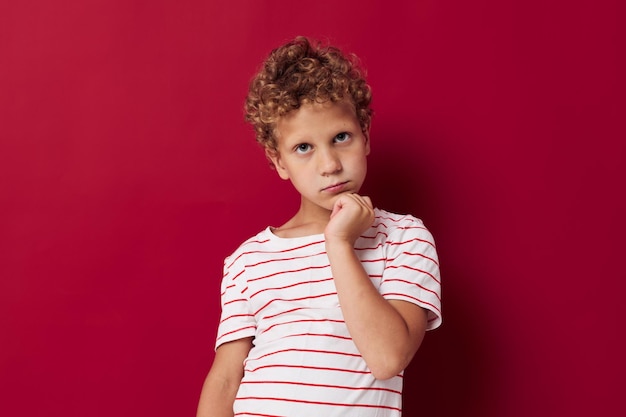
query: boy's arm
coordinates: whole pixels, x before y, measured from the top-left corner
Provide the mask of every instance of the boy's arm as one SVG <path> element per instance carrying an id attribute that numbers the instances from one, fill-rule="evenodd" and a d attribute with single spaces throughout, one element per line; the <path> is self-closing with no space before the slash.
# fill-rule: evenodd
<path id="1" fill-rule="evenodd" d="M 213 363 L 203 385 L 197 411 L 197 417 L 233 417 L 233 403 L 243 375 L 243 363 L 249 352 L 252 346 L 252 338 L 245 338 L 225 343 L 217 348 Z"/>
<path id="2" fill-rule="evenodd" d="M 367 198 L 354 194 L 340 196 L 336 203 L 329 222 L 325 230 L 326 249 L 345 321 L 353 340 L 373 375 L 379 379 L 387 379 L 393 377 L 406 368 L 422 342 L 427 323 L 427 312 L 417 305 L 405 301 L 384 299 L 372 283 L 354 250 L 355 240 L 373 223 L 374 215 L 371 201 Z"/>

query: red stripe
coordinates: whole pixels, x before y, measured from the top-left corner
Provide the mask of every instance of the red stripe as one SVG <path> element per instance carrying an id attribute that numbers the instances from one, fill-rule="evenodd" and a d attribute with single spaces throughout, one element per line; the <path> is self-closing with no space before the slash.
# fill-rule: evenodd
<path id="1" fill-rule="evenodd" d="M 260 265 L 274 262 L 287 261 L 292 261 L 298 259 L 306 259 L 311 258 L 316 256 L 325 255 L 327 251 L 323 251 L 315 254 L 299 256 L 288 258 L 271 259 L 263 261 L 258 262 L 254 264 L 249 264 L 245 265 L 246 268 L 255 267 Z"/>
<path id="2" fill-rule="evenodd" d="M 310 349 L 302 349 L 290 348 L 268 353 L 264 355 L 255 358 L 251 358 L 248 360 L 257 360 L 278 354 L 282 353 L 293 352 L 316 353 L 324 354 L 345 356 L 356 357 L 361 357 L 361 355 L 357 353 L 353 353 L 337 351 L 318 350 Z"/>
<path id="3" fill-rule="evenodd" d="M 242 384 L 274 384 L 307 386 L 323 388 L 343 389 L 347 390 L 358 391 L 383 391 L 392 393 L 400 395 L 402 391 L 387 388 L 377 387 L 357 387 L 336 385 L 322 384 L 307 383 L 303 382 L 285 381 L 248 381 L 246 382 L 242 382 Z"/>
<path id="4" fill-rule="evenodd" d="M 378 226 L 382 226 L 386 228 L 389 228 L 381 221 L 379 220 L 383 219 L 379 216 L 377 216 L 376 215 L 375 220 L 378 219 L 379 221 L 380 222 L 376 224 L 371 227 L 377 228 Z"/>
<path id="5" fill-rule="evenodd" d="M 374 251 L 384 245 L 384 243 L 383 242 L 379 242 L 376 246 L 372 247 L 354 247 L 355 251 L 365 251 L 369 250 Z"/>
<path id="6" fill-rule="evenodd" d="M 381 220 L 389 220 L 395 223 L 401 222 L 401 221 L 405 220 L 411 222 L 411 223 L 420 224 L 420 222 L 415 218 L 409 215 L 399 215 L 395 217 L 385 216 L 381 215 L 375 217 Z"/>
<path id="7" fill-rule="evenodd" d="M 307 336 L 311 336 L 324 337 L 340 339 L 345 340 L 352 340 L 352 338 L 348 336 L 343 336 L 331 334 L 303 333 L 299 333 L 301 334 L 294 334 L 285 336 L 285 338 L 296 337 Z"/>
<path id="8" fill-rule="evenodd" d="M 315 245 L 325 242 L 322 240 L 321 241 L 317 241 L 296 247 L 290 248 L 285 250 L 275 251 L 264 251 L 260 250 L 250 251 L 244 251 L 240 253 L 237 257 L 233 259 L 227 267 L 227 269 L 231 267 L 237 260 L 243 256 L 251 254 L 268 254 L 285 253 L 298 250 L 304 248 Z M 255 242 L 261 244 L 266 243 L 269 239 L 262 242 Z M 239 249 L 242 250 L 245 246 L 249 245 L 245 244 Z"/>
<path id="9" fill-rule="evenodd" d="M 386 268 L 388 269 L 407 269 L 422 273 L 423 273 L 429 276 L 439 284 L 441 284 L 439 280 L 432 274 L 424 270 L 418 268 L 414 268 L 409 266 L 403 265 L 391 265 Z"/>
<path id="10" fill-rule="evenodd" d="M 331 293 L 323 294 L 298 298 L 290 299 L 284 299 L 280 298 L 271 300 L 255 312 L 254 311 L 254 315 L 256 315 L 266 308 L 271 304 L 278 301 L 301 301 L 309 299 L 314 299 L 321 298 L 329 296 L 336 296 L 337 292 L 333 292 Z"/>
<path id="11" fill-rule="evenodd" d="M 236 280 L 237 278 L 245 272 L 245 270 L 240 271 L 237 275 L 235 275 L 232 279 L 232 281 Z M 228 273 L 223 276 L 225 277 L 229 276 L 228 275 Z"/>
<path id="12" fill-rule="evenodd" d="M 385 258 L 377 258 L 379 259 L 364 260 L 360 260 L 361 263 L 365 263 L 382 262 L 387 261 L 387 259 Z"/>
<path id="13" fill-rule="evenodd" d="M 418 256 L 427 259 L 431 261 L 436 265 L 439 266 L 439 264 L 437 260 L 433 258 L 427 256 L 421 253 L 406 252 L 406 251 L 402 254 L 413 256 Z"/>
<path id="14" fill-rule="evenodd" d="M 298 307 L 288 310 L 283 311 L 272 315 L 266 316 L 265 315 L 265 319 L 268 319 L 277 317 L 281 315 L 290 313 L 296 311 L 306 309 L 305 307 Z"/>
<path id="15" fill-rule="evenodd" d="M 387 278 L 386 280 L 385 278 L 385 282 L 402 282 L 410 285 L 414 285 L 418 287 L 423 290 L 424 290 L 433 294 L 441 301 L 440 295 L 437 292 L 423 286 L 419 284 L 401 279 L 396 278 L 392 278 L 392 279 Z"/>
<path id="16" fill-rule="evenodd" d="M 354 408 L 352 407 L 375 408 L 386 409 L 398 411 L 402 411 L 398 408 L 384 405 L 362 404 L 338 403 L 324 402 L 314 401 L 300 400 L 280 398 L 268 397 L 237 397 L 237 401 L 244 400 L 260 400 L 279 401 L 297 403 L 311 404 L 324 405 L 345 407 Z"/>
<path id="17" fill-rule="evenodd" d="M 302 319 L 304 320 L 294 320 L 281 323 L 277 323 L 265 329 L 262 333 L 264 333 L 275 327 L 283 325 L 285 325 L 297 323 L 309 323 L 316 322 L 314 323 L 323 322 L 342 323 L 346 323 L 342 320 L 320 319 L 315 319 L 317 320 L 310 319 L 306 320 Z"/>
<path id="18" fill-rule="evenodd" d="M 428 229 L 426 227 L 422 226 L 396 226 L 396 229 L 401 230 L 424 230 L 428 231 Z"/>
<path id="19" fill-rule="evenodd" d="M 375 250 L 385 245 L 390 245 L 395 246 L 408 244 L 415 241 L 423 242 L 435 248 L 435 244 L 429 240 L 417 238 L 415 238 L 405 241 L 401 241 L 395 242 L 391 241 L 379 242 L 376 246 L 372 247 L 356 247 L 353 249 L 360 251 Z"/>
<path id="20" fill-rule="evenodd" d="M 377 231 L 373 236 L 369 236 L 363 235 L 359 236 L 360 238 L 365 239 L 374 239 L 381 235 L 385 236 L 385 238 L 388 238 L 388 234 L 384 232 L 380 231 Z"/>
<path id="21" fill-rule="evenodd" d="M 418 238 L 414 238 L 406 241 L 396 242 L 386 242 L 386 244 L 394 246 L 400 245 L 404 245 L 415 241 L 426 243 L 434 248 L 436 248 L 435 244 L 433 242 L 423 239 Z"/>
<path id="22" fill-rule="evenodd" d="M 244 317 L 253 317 L 253 315 L 251 314 L 237 314 L 226 317 L 219 322 L 220 324 L 228 320 L 233 318 Z"/>
<path id="23" fill-rule="evenodd" d="M 230 300 L 224 303 L 224 305 L 233 304 L 231 303 L 238 302 L 247 302 L 247 299 L 243 298 L 238 298 L 240 299 L 236 299 Z"/>
<path id="24" fill-rule="evenodd" d="M 242 331 L 250 329 L 254 329 L 257 327 L 253 326 L 246 326 L 248 327 L 239 328 L 225 333 L 221 335 L 220 336 L 217 340 L 218 341 L 222 339 L 226 336 L 232 334 Z"/>
<path id="25" fill-rule="evenodd" d="M 247 282 L 251 282 L 256 281 L 263 279 L 274 277 L 279 275 L 292 273 L 303 272 L 308 271 L 312 269 L 320 269 L 329 268 L 328 264 L 324 265 L 318 266 L 310 266 L 303 268 L 299 269 L 291 270 L 280 271 L 272 274 L 262 276 L 248 279 Z"/>
<path id="26" fill-rule="evenodd" d="M 301 365 L 293 365 L 276 364 L 272 365 L 265 365 L 252 369 L 247 369 L 247 371 L 252 373 L 262 369 L 271 368 L 278 368 L 301 369 L 313 370 L 342 372 L 346 373 L 368 375 L 372 373 L 369 371 L 361 371 L 350 369 L 340 368 L 320 367 Z"/>
<path id="27" fill-rule="evenodd" d="M 288 288 L 292 288 L 298 286 L 318 283 L 330 281 L 334 279 L 331 277 L 321 279 L 317 280 L 304 281 L 281 287 L 276 287 L 266 288 L 258 291 L 250 296 L 250 299 L 261 293 L 266 291 L 277 290 L 283 290 Z"/>
<path id="28" fill-rule="evenodd" d="M 388 296 L 399 296 L 408 298 L 413 300 L 421 304 L 427 305 L 432 307 L 432 308 L 438 312 L 438 315 L 441 315 L 441 311 L 436 306 L 431 303 L 425 301 L 409 295 L 401 293 L 385 293 L 381 295 L 387 299 Z M 392 297 L 392 299 L 396 299 L 394 298 Z"/>
<path id="29" fill-rule="evenodd" d="M 233 284 L 226 286 L 223 292 L 219 295 L 223 297 L 226 292 L 231 289 L 235 287 L 235 285 Z"/>

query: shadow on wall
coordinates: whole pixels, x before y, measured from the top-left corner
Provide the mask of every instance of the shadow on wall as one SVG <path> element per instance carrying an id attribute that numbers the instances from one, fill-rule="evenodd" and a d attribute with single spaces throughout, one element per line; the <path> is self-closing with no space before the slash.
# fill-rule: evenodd
<path id="1" fill-rule="evenodd" d="M 475 301 L 463 295 L 462 286 L 454 284 L 471 281 L 476 273 L 462 263 L 460 256 L 445 251 L 447 239 L 462 240 L 446 225 L 451 222 L 444 217 L 452 211 L 437 209 L 448 199 L 439 197 L 455 190 L 442 189 L 445 182 L 442 178 L 455 174 L 441 172 L 443 164 L 436 164 L 427 150 L 413 151 L 405 146 L 403 152 L 387 153 L 382 149 L 372 153 L 369 163 L 368 181 L 364 190 L 379 207 L 399 213 L 410 213 L 422 219 L 434 234 L 440 258 L 443 289 L 443 325 L 438 329 L 427 333 L 423 344 L 405 373 L 403 415 L 408 417 L 419 416 L 439 417 L 482 416 L 495 405 L 491 388 L 494 384 L 494 364 L 490 357 L 484 319 Z M 451 242 L 449 247 L 459 247 Z"/>
<path id="2" fill-rule="evenodd" d="M 453 281 L 462 272 L 448 266 L 442 267 L 445 281 L 443 297 L 443 307 L 444 321 L 442 327 L 427 333 L 423 343 L 411 364 L 405 372 L 404 403 L 404 416 L 456 417 L 460 416 L 467 417 L 493 415 L 488 411 L 494 408 L 494 399 L 489 387 L 493 385 L 493 365 L 490 359 L 480 327 L 481 319 L 473 313 L 470 300 L 464 299 L 462 294 L 456 292 Z"/>

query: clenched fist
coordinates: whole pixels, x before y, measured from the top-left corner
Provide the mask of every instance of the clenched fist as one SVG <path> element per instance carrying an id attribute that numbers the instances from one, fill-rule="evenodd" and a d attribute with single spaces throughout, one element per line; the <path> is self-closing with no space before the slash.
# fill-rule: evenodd
<path id="1" fill-rule="evenodd" d="M 372 203 L 369 197 L 353 193 L 341 195 L 335 202 L 330 216 L 330 220 L 325 229 L 324 234 L 327 242 L 341 241 L 353 245 L 360 235 L 371 226 L 374 220 L 374 212 Z"/>

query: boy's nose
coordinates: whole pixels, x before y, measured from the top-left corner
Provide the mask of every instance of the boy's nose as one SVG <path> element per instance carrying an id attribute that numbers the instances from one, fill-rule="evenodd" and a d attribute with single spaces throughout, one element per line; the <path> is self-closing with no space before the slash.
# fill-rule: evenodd
<path id="1" fill-rule="evenodd" d="M 324 176 L 333 174 L 339 172 L 342 168 L 340 160 L 337 154 L 331 150 L 320 152 L 318 154 L 319 159 L 318 164 L 320 172 Z"/>

